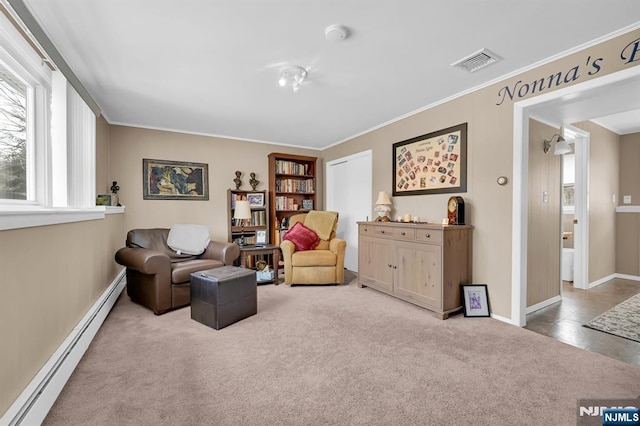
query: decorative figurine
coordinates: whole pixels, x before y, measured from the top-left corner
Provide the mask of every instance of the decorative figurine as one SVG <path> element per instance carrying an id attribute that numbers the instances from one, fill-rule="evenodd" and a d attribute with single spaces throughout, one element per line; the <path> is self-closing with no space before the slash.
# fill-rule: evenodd
<path id="1" fill-rule="evenodd" d="M 236 187 L 236 188 L 234 189 L 239 190 L 242 185 L 242 182 L 240 178 L 241 175 L 241 171 L 235 171 L 235 175 L 236 177 L 234 180 Z"/>
<path id="2" fill-rule="evenodd" d="M 255 191 L 260 182 L 260 181 L 255 179 L 256 175 L 254 172 L 251 172 L 250 175 L 250 180 L 249 182 L 253 190 Z"/>
<path id="3" fill-rule="evenodd" d="M 116 206 L 121 206 L 120 202 L 119 204 L 119 199 L 118 192 L 120 188 L 117 184 L 117 181 L 113 181 L 110 189 L 111 191 L 115 196 Z"/>

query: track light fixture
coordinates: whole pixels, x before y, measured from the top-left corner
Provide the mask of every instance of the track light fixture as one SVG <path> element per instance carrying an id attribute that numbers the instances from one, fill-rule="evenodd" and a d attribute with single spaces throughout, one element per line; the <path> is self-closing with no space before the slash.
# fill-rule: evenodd
<path id="1" fill-rule="evenodd" d="M 293 92 L 298 92 L 300 88 L 302 83 L 305 79 L 307 75 L 307 71 L 303 68 L 299 66 L 289 66 L 281 70 L 280 74 L 280 78 L 278 82 L 281 87 L 285 87 L 287 84 L 291 84 Z"/>
<path id="2" fill-rule="evenodd" d="M 549 152 L 554 138 L 557 137 L 556 145 L 554 151 L 554 155 L 562 155 L 572 152 L 568 142 L 559 134 L 555 134 L 549 139 L 545 139 L 544 142 L 543 149 L 545 154 Z"/>

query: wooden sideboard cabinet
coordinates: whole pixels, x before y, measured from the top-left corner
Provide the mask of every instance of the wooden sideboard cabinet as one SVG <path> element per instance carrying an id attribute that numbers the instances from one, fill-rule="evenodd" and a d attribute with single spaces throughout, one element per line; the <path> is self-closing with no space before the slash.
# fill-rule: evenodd
<path id="1" fill-rule="evenodd" d="M 435 312 L 440 319 L 446 319 L 449 314 L 462 308 L 460 284 L 471 283 L 471 225 L 444 225 L 420 223 L 372 222 L 358 222 L 359 233 L 358 246 L 358 287 L 370 287 Z"/>

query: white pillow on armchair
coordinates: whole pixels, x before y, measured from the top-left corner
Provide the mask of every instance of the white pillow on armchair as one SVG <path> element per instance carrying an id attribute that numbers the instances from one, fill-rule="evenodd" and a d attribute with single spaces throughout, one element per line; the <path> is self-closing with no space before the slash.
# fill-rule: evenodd
<path id="1" fill-rule="evenodd" d="M 203 225 L 185 224 L 174 224 L 170 230 L 167 239 L 167 245 L 179 254 L 200 255 L 205 251 L 210 241 L 210 236 L 208 227 Z"/>

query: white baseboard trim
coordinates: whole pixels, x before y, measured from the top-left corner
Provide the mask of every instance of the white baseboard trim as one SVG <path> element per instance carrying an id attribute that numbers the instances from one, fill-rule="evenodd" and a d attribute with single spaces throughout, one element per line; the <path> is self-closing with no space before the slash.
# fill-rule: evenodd
<path id="1" fill-rule="evenodd" d="M 27 425 L 41 424 L 88 347 L 117 300 L 126 283 L 125 269 L 123 269 L 50 358 L 7 411 L 0 420 L 0 426 Z"/>
<path id="2" fill-rule="evenodd" d="M 640 276 L 631 275 L 623 274 L 617 274 L 616 272 L 615 277 L 616 278 L 617 278 L 635 281 L 640 281 Z"/>
<path id="3" fill-rule="evenodd" d="M 590 289 L 610 281 L 615 278 L 618 278 L 617 274 L 612 274 L 608 276 L 607 276 L 595 281 L 588 284 L 588 288 Z"/>
<path id="4" fill-rule="evenodd" d="M 507 323 L 512 325 L 519 326 L 519 324 L 511 319 L 492 313 L 491 314 L 491 318 Z"/>
<path id="5" fill-rule="evenodd" d="M 561 296 L 558 295 L 546 300 L 539 303 L 526 308 L 526 314 L 529 314 L 536 311 L 561 301 L 562 300 Z"/>
<path id="6" fill-rule="evenodd" d="M 640 276 L 615 273 L 600 279 L 591 283 L 589 283 L 588 288 L 590 289 L 610 281 L 616 278 L 629 280 L 636 281 L 640 281 Z"/>

